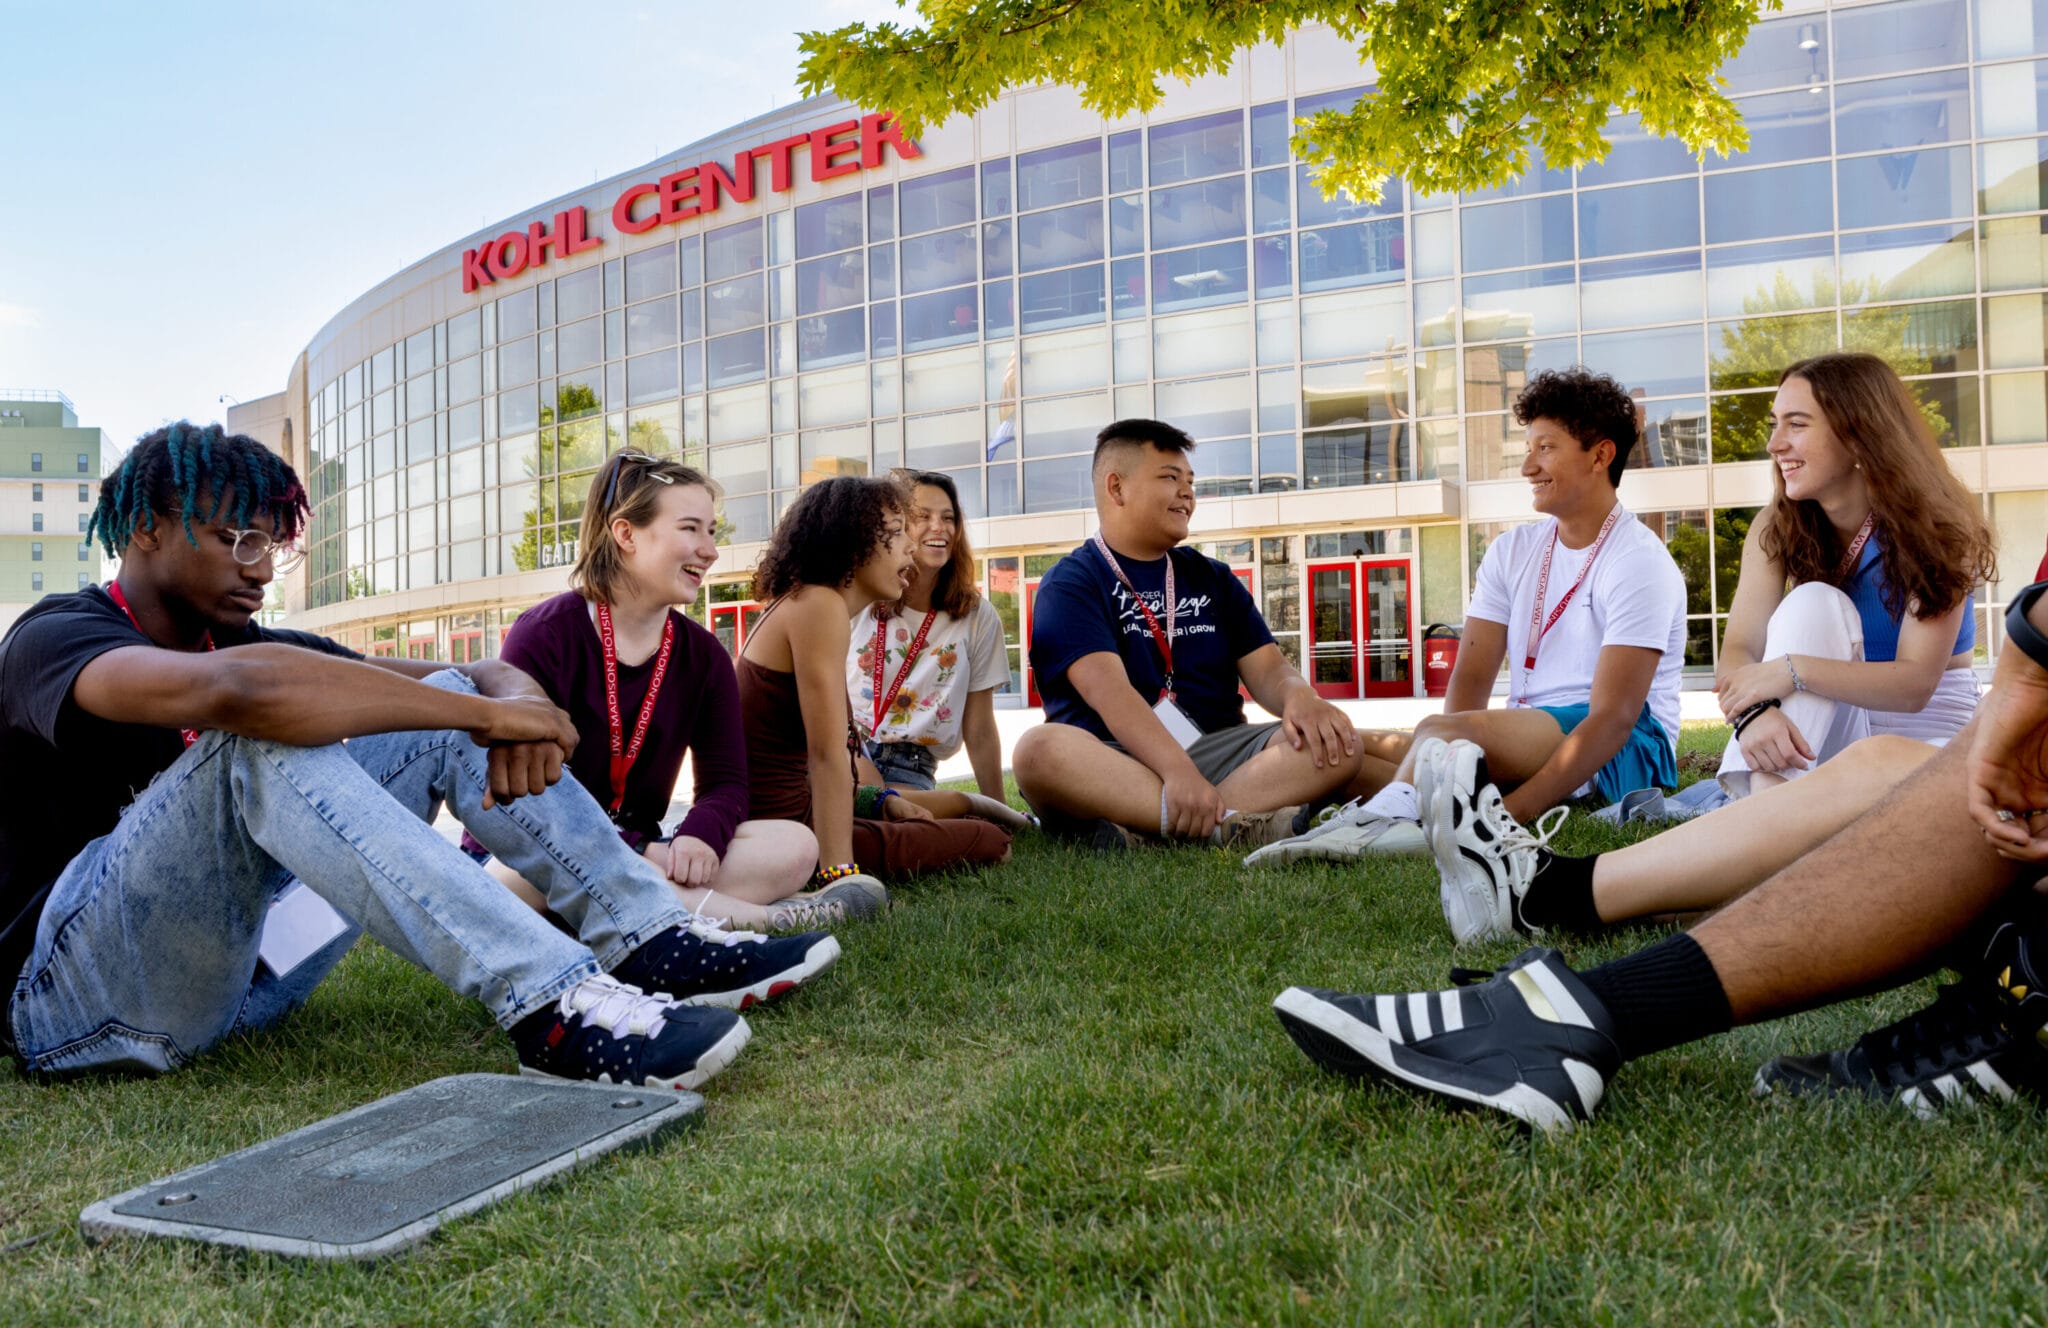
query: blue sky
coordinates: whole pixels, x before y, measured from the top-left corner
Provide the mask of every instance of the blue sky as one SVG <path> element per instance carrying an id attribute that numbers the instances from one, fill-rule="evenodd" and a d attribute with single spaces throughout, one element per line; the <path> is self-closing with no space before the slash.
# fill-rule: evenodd
<path id="1" fill-rule="evenodd" d="M 388 3 L 121 3 L 0 1 L 8 60 L 0 91 L 0 387 L 59 387 L 118 448 L 169 418 L 219 419 L 221 393 L 248 400 L 282 389 L 293 357 L 336 311 L 385 277 L 486 224 L 591 181 L 631 169 L 708 134 L 796 99 L 797 31 L 901 15 L 889 0 L 681 0 L 675 3 Z"/>

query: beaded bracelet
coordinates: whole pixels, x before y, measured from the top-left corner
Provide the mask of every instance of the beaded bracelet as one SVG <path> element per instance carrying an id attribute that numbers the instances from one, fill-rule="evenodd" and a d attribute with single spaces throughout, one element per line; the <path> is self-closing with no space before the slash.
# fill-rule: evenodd
<path id="1" fill-rule="evenodd" d="M 811 882 L 814 886 L 822 887 L 831 883 L 860 873 L 860 866 L 855 863 L 845 863 L 830 867 L 820 866 L 813 875 Z"/>
<path id="2" fill-rule="evenodd" d="M 882 819 L 884 806 L 889 799 L 902 796 L 897 790 L 885 787 L 863 785 L 857 787 L 854 804 L 855 817 L 863 819 Z"/>
<path id="3" fill-rule="evenodd" d="M 1769 709 L 1781 707 L 1781 701 L 1775 697 L 1757 703 L 1744 711 L 1733 720 L 1733 735 L 1738 739 L 1747 727 Z"/>

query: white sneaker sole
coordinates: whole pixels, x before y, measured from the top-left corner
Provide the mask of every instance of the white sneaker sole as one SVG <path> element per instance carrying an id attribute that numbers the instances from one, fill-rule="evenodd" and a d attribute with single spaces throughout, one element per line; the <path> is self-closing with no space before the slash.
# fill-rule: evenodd
<path id="1" fill-rule="evenodd" d="M 1289 988 L 1274 1000 L 1274 1009 L 1298 1043 L 1304 1034 L 1331 1040 L 1368 1063 L 1361 1068 L 1403 1085 L 1464 1105 L 1483 1107 L 1498 1111 L 1546 1133 L 1570 1132 L 1577 1123 L 1573 1116 L 1541 1092 L 1525 1084 L 1517 1084 L 1503 1092 L 1488 1094 L 1424 1072 L 1418 1067 L 1403 1067 L 1394 1059 L 1392 1042 L 1386 1035 L 1301 988 Z M 1427 1062 L 1430 1058 L 1424 1053 L 1410 1053 L 1413 1060 Z"/>
<path id="2" fill-rule="evenodd" d="M 742 1018 L 728 1033 L 700 1056 L 691 1070 L 675 1078 L 647 1077 L 639 1086 L 677 1090 L 695 1090 L 708 1082 L 733 1062 L 751 1039 L 751 1028 Z M 519 1076 L 532 1078 L 610 1084 L 615 1082 L 609 1074 L 600 1075 L 595 1081 L 577 1081 L 520 1065 Z"/>
<path id="3" fill-rule="evenodd" d="M 1471 859 L 1460 842 L 1454 817 L 1457 804 L 1471 805 L 1477 792 L 1477 767 L 1483 751 L 1474 743 L 1447 744 L 1442 754 L 1428 763 L 1418 762 L 1418 802 L 1423 802 L 1420 791 L 1424 777 L 1433 783 L 1427 802 L 1429 815 L 1423 827 L 1440 875 L 1440 905 L 1457 945 L 1475 944 L 1514 936 L 1491 872 Z"/>
<path id="4" fill-rule="evenodd" d="M 709 1006 L 743 1011 L 754 1004 L 776 999 L 820 974 L 840 957 L 841 947 L 836 938 L 828 935 L 810 947 L 801 961 L 787 969 L 746 986 L 719 992 L 699 992 L 677 1002 L 687 1006 Z"/>

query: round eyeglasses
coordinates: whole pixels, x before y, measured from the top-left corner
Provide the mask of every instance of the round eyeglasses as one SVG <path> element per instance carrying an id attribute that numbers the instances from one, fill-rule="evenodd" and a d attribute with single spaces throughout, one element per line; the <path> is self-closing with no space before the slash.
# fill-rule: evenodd
<path id="1" fill-rule="evenodd" d="M 277 542 L 266 532 L 252 528 L 225 528 L 224 532 L 234 538 L 232 553 L 237 564 L 251 567 L 269 558 L 275 575 L 285 575 L 296 569 L 304 560 L 304 551 L 296 542 Z"/>

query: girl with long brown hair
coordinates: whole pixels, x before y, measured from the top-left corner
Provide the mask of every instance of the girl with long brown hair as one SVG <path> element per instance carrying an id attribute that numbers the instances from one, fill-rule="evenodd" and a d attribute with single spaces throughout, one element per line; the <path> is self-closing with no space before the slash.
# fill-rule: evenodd
<path id="1" fill-rule="evenodd" d="M 1974 499 L 1948 468 L 1912 394 L 1883 360 L 1863 352 L 1833 352 L 1796 363 L 1783 373 L 1770 419 L 1774 498 L 1748 531 L 1715 683 L 1724 714 L 1736 728 L 1720 769 L 1721 784 L 1735 797 L 1797 775 L 1864 735 L 1892 733 L 1940 745 L 1966 725 L 1975 708 L 1973 590 L 1995 576 L 1995 542 Z"/>

